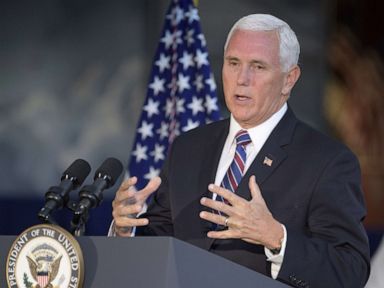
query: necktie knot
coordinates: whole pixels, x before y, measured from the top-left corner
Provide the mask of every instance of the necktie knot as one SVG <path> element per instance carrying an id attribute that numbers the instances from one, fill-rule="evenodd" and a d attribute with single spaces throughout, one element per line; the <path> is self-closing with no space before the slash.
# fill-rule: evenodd
<path id="1" fill-rule="evenodd" d="M 245 166 L 246 160 L 246 155 L 245 146 L 252 142 L 250 136 L 246 130 L 240 130 L 236 135 L 236 144 L 237 144 L 233 161 L 227 171 L 222 182 L 222 186 L 227 189 L 233 192 L 236 190 L 241 180 L 244 173 Z"/>
<path id="2" fill-rule="evenodd" d="M 238 146 L 240 145 L 244 148 L 249 144 L 252 142 L 250 137 L 247 131 L 245 130 L 240 130 L 236 135 L 235 137 L 236 141 L 236 145 Z"/>

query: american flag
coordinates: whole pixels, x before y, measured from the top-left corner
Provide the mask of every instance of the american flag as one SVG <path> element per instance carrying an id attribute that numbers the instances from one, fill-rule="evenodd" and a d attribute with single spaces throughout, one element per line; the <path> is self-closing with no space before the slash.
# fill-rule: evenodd
<path id="1" fill-rule="evenodd" d="M 158 175 L 165 159 L 168 148 L 176 136 L 183 132 L 220 119 L 220 114 L 216 92 L 216 85 L 209 65 L 205 39 L 200 27 L 198 11 L 191 0 L 172 0 L 165 19 L 165 23 L 161 37 L 154 60 L 146 98 L 137 130 L 129 165 L 129 174 L 138 177 L 137 189 L 142 189 L 150 179 Z"/>

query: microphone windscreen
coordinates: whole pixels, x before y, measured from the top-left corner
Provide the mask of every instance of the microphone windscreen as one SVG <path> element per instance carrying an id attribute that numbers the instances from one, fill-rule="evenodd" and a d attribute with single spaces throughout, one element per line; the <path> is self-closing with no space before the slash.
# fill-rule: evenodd
<path id="1" fill-rule="evenodd" d="M 95 173 L 95 175 L 94 179 L 95 179 L 107 176 L 109 178 L 110 184 L 109 186 L 113 186 L 118 178 L 121 174 L 123 170 L 123 166 L 121 162 L 117 159 L 112 157 L 107 159 L 106 159 Z"/>
<path id="2" fill-rule="evenodd" d="M 81 185 L 90 172 L 91 168 L 88 162 L 82 159 L 76 159 L 64 172 L 62 177 L 62 181 L 65 178 L 74 178 L 77 185 Z"/>

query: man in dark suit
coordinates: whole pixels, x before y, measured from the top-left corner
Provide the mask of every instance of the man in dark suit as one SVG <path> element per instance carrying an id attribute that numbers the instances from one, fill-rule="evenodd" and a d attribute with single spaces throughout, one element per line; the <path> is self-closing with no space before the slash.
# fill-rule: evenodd
<path id="1" fill-rule="evenodd" d="M 135 193 L 131 188 L 137 180 L 134 176 L 122 184 L 113 203 L 113 210 L 115 233 L 120 236 L 130 236 L 134 226 L 138 235 L 167 235 L 176 237 L 281 281 L 297 287 L 363 287 L 369 275 L 369 247 L 362 221 L 366 213 L 360 183 L 360 174 L 358 161 L 348 148 L 316 131 L 297 119 L 287 103 L 291 91 L 300 75 L 300 69 L 297 64 L 300 50 L 296 36 L 286 23 L 270 15 L 256 14 L 241 18 L 229 33 L 225 47 L 222 75 L 226 105 L 231 113 L 231 118 L 195 129 L 180 136 L 174 141 L 160 176 L 152 179 L 144 189 Z M 145 214 L 137 219 L 133 216 L 140 211 L 147 197 L 155 191 L 154 197 Z"/>

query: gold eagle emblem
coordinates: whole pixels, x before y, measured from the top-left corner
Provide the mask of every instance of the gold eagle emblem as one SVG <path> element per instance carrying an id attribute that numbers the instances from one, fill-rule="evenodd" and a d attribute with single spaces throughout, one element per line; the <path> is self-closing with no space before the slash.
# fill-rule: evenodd
<path id="1" fill-rule="evenodd" d="M 26 256 L 28 261 L 30 272 L 33 278 L 37 283 L 33 288 L 54 288 L 51 282 L 54 281 L 58 273 L 62 257 L 61 255 L 55 259 L 51 262 L 45 259 L 41 259 L 40 261 L 36 261 L 30 257 Z"/>

